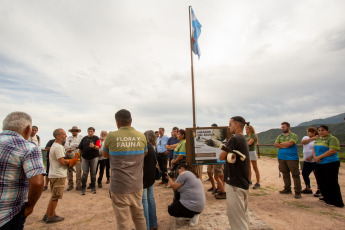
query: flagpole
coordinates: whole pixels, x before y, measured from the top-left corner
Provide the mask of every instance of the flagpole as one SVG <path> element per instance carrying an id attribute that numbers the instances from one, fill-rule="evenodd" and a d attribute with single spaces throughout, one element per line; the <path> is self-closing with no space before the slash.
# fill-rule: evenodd
<path id="1" fill-rule="evenodd" d="M 190 39 L 190 45 L 191 63 L 191 73 L 192 91 L 192 96 L 193 114 L 193 128 L 196 128 L 195 115 L 195 103 L 194 86 L 194 79 L 193 62 L 192 46 L 192 42 L 191 25 L 191 6 L 189 6 L 189 21 Z"/>

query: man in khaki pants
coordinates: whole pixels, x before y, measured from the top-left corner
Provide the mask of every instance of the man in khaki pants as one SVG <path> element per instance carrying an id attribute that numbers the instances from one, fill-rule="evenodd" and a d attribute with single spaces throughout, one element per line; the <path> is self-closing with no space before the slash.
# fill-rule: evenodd
<path id="1" fill-rule="evenodd" d="M 68 131 L 72 133 L 72 136 L 71 136 L 67 138 L 64 146 L 66 150 L 66 156 L 69 160 L 74 158 L 76 153 L 78 153 L 78 148 L 79 144 L 83 137 L 83 136 L 77 134 L 81 132 L 81 130 L 76 126 L 74 126 Z M 81 157 L 76 165 L 76 190 L 81 190 L 82 180 L 81 160 Z M 73 177 L 73 168 L 69 168 L 68 171 L 67 175 L 68 181 L 68 186 L 67 191 L 68 191 L 72 190 L 74 186 Z"/>
<path id="2" fill-rule="evenodd" d="M 238 155 L 236 155 L 236 161 L 229 163 L 227 159 L 228 152 L 224 151 L 221 152 L 219 158 L 221 161 L 226 160 L 224 168 L 224 178 L 226 189 L 227 213 L 231 229 L 237 230 L 238 229 L 249 229 L 248 203 L 249 175 L 249 148 L 246 140 L 243 134 L 243 129 L 246 123 L 244 118 L 240 116 L 235 116 L 230 119 L 229 124 L 229 129 L 232 136 L 226 144 L 226 148 L 233 150 L 237 150 L 247 157 L 242 161 Z"/>

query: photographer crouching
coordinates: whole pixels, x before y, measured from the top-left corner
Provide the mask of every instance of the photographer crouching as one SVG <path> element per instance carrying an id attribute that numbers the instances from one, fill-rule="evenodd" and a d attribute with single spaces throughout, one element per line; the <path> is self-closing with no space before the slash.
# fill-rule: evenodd
<path id="1" fill-rule="evenodd" d="M 190 226 L 197 226 L 198 224 L 199 214 L 203 211 L 206 201 L 204 189 L 201 180 L 196 177 L 193 173 L 189 171 L 189 166 L 185 163 L 181 163 L 178 168 L 178 176 L 175 183 L 169 175 L 167 175 L 171 187 L 174 191 L 174 199 L 172 204 L 168 206 L 168 211 L 171 216 L 178 217 L 190 218 Z"/>

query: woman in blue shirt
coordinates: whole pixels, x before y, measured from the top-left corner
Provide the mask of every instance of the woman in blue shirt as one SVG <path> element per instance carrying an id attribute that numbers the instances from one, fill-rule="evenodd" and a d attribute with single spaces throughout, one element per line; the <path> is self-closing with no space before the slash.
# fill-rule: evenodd
<path id="1" fill-rule="evenodd" d="M 338 178 L 340 163 L 337 153 L 340 149 L 339 140 L 335 137 L 331 135 L 328 126 L 324 125 L 318 126 L 319 137 L 315 140 L 314 145 L 313 154 L 315 162 L 317 163 L 315 169 L 316 176 L 321 193 L 323 197 L 318 199 L 325 202 L 329 206 L 343 207 L 344 206 L 338 181 Z"/>

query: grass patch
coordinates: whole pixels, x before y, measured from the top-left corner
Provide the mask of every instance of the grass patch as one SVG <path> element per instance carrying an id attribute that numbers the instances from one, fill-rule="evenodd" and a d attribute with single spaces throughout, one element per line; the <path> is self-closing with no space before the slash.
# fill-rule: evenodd
<path id="1" fill-rule="evenodd" d="M 305 209 L 309 209 L 310 207 L 311 206 L 304 205 L 299 203 L 295 201 L 283 201 L 283 203 L 293 206 L 297 208 L 305 210 Z"/>
<path id="2" fill-rule="evenodd" d="M 92 220 L 92 218 L 89 218 L 85 220 L 79 222 L 79 224 L 88 223 L 90 223 Z"/>
<path id="3" fill-rule="evenodd" d="M 265 186 L 267 187 L 262 187 L 256 190 L 249 190 L 252 191 L 248 194 L 251 196 L 262 196 L 269 195 L 269 193 L 273 191 L 277 191 L 279 189 L 269 186 Z"/>
<path id="4" fill-rule="evenodd" d="M 337 213 L 331 212 L 329 212 L 321 210 L 319 213 L 323 215 L 328 215 L 334 218 L 337 217 L 342 218 L 340 219 L 345 219 L 345 217 L 342 215 Z"/>

